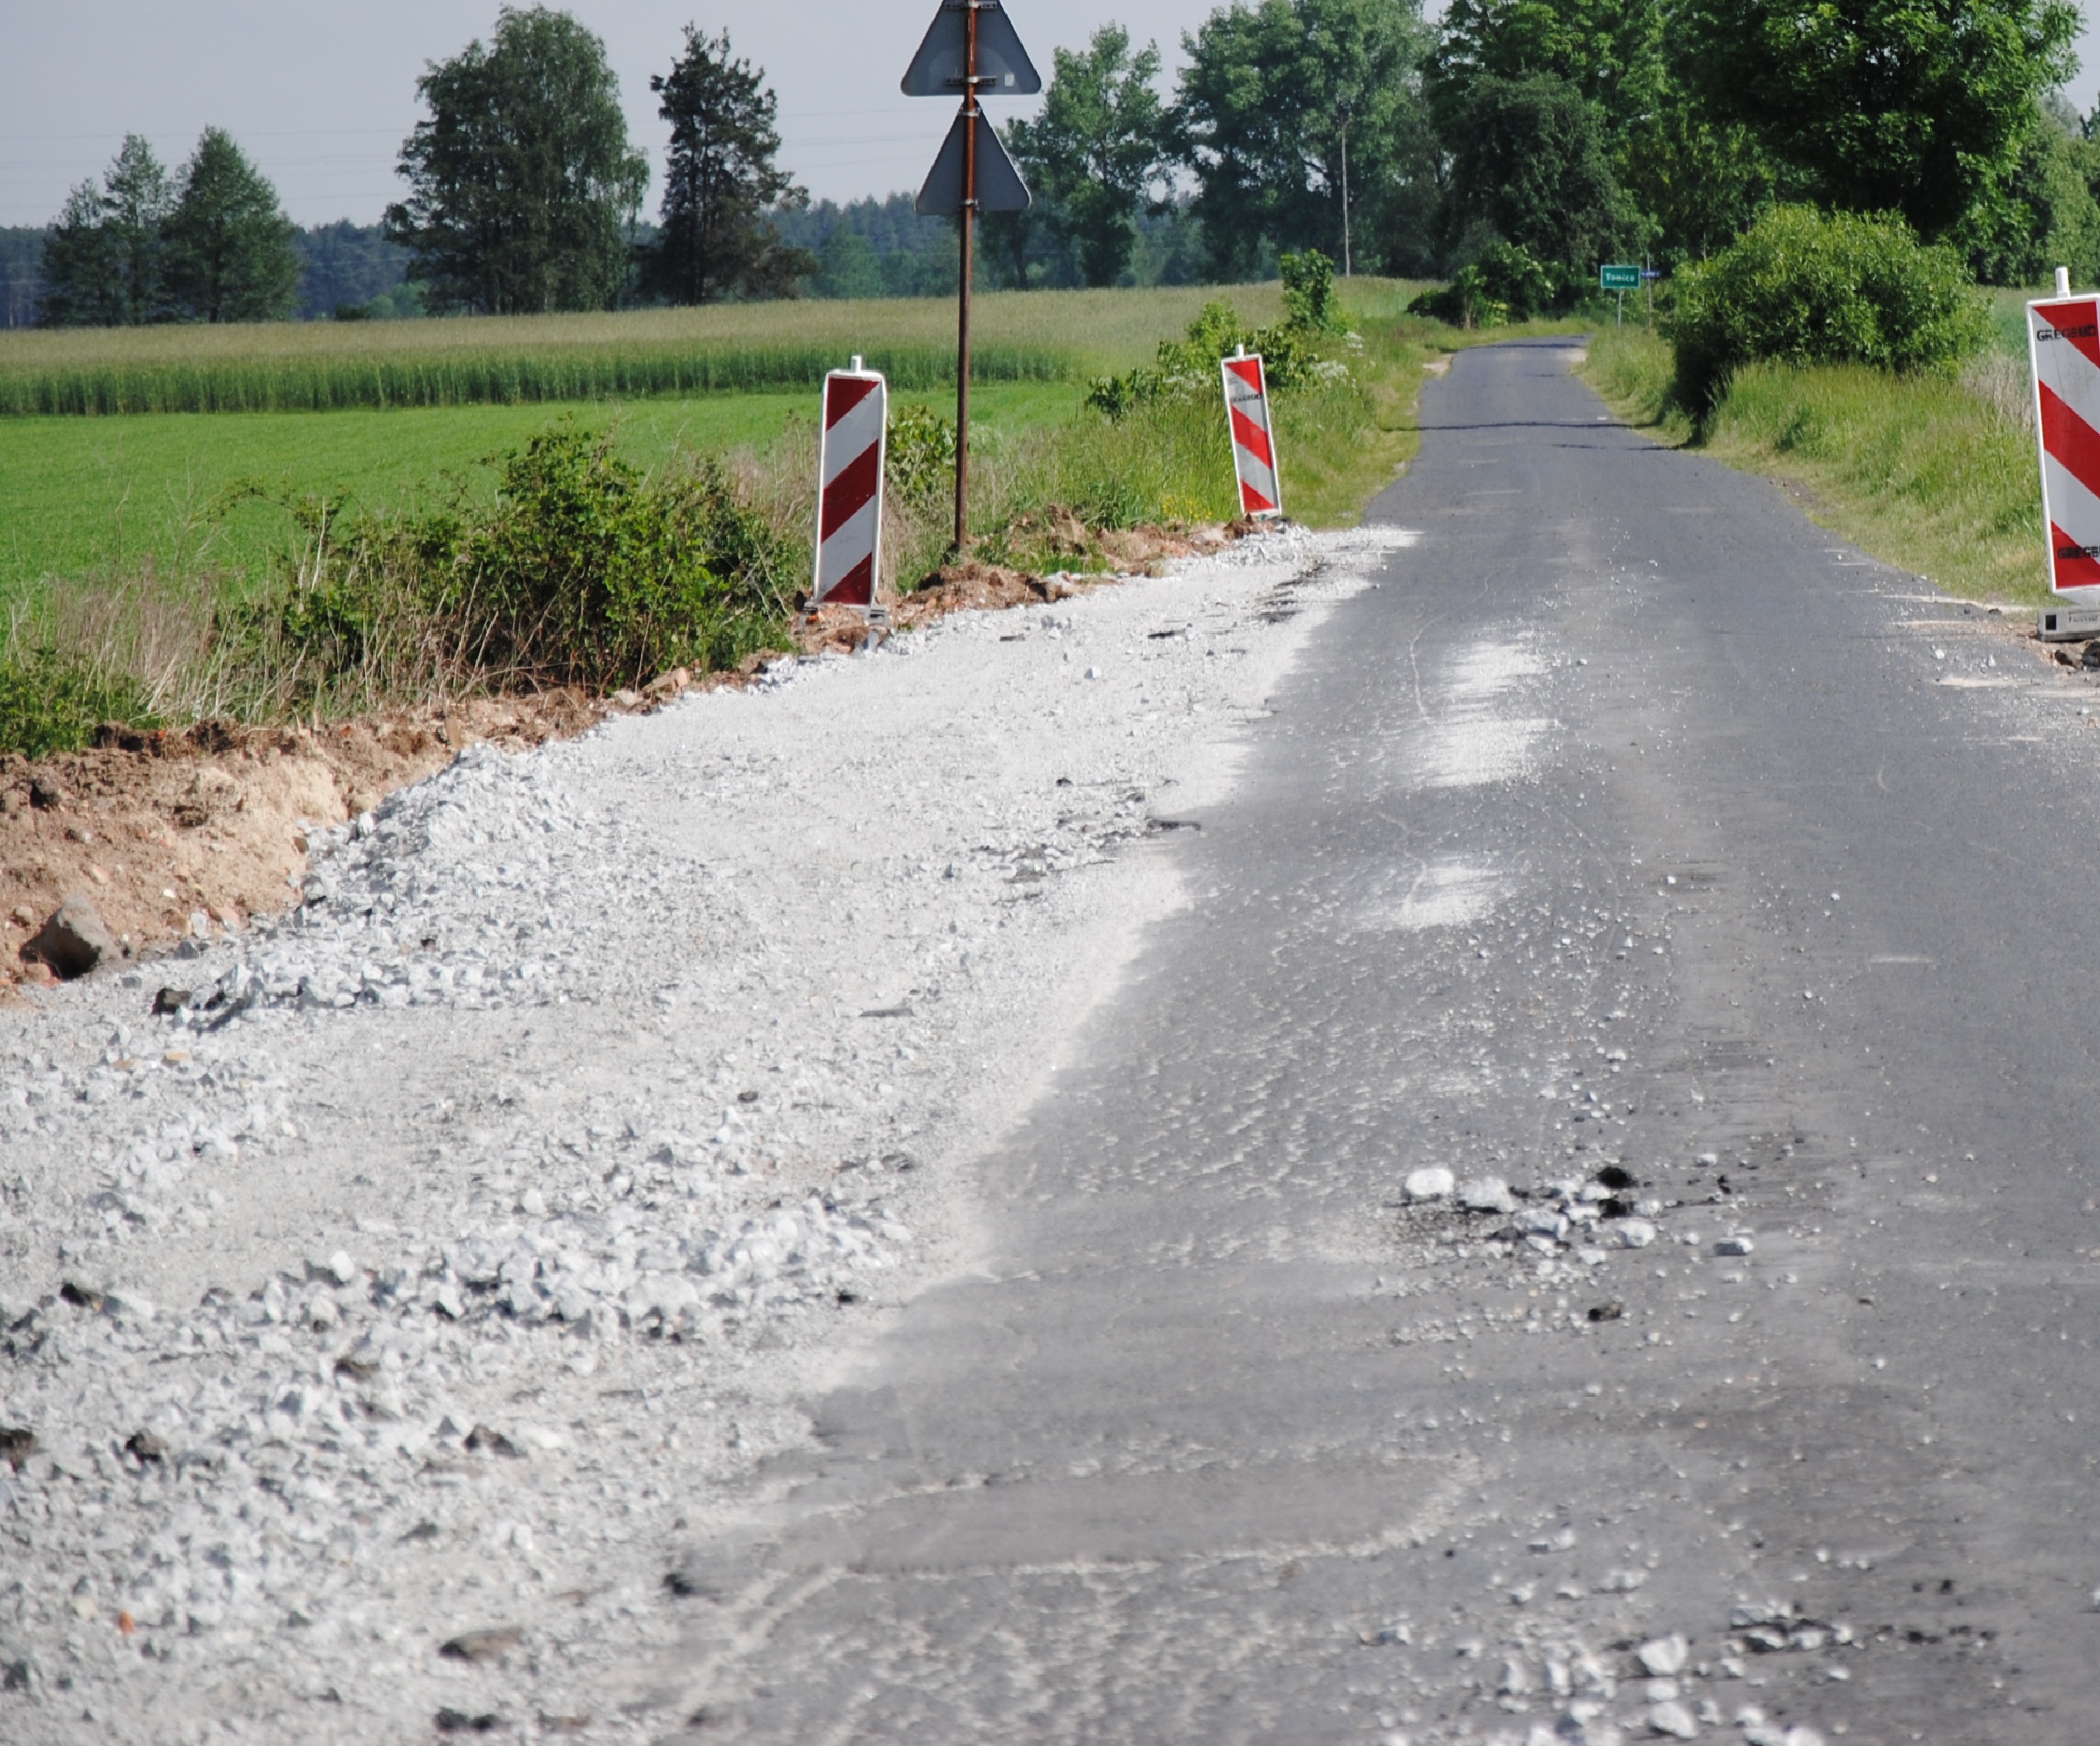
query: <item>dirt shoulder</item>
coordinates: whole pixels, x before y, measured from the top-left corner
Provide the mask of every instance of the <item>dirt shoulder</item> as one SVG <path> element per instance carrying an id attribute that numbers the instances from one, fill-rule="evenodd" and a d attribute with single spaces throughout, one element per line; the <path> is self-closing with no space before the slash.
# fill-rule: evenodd
<path id="1" fill-rule="evenodd" d="M 149 955 L 187 937 L 210 937 L 291 906 L 306 870 L 310 833 L 354 818 L 397 790 L 441 770 L 470 747 L 489 743 L 513 752 L 576 735 L 616 715 L 647 713 L 689 690 L 744 687 L 765 671 L 769 659 L 758 657 L 735 671 L 696 677 L 679 668 L 640 691 L 596 697 L 573 688 L 380 713 L 312 726 L 252 726 L 217 721 L 150 733 L 112 728 L 95 749 L 35 759 L 0 755 L 0 993 L 58 980 L 31 943 L 66 900 L 84 895 L 102 920 L 120 961 Z M 1060 600 L 1117 579 L 1116 573 L 1044 576 L 974 561 L 941 570 L 890 610 L 897 629 L 920 629 L 955 611 L 999 610 Z M 1076 561 L 1110 562 L 1130 573 L 1217 549 L 1253 530 L 1249 524 L 1102 533 L 1071 518 L 1031 531 Z M 857 613 L 834 610 L 797 626 L 797 653 L 846 652 L 865 644 L 868 628 Z"/>

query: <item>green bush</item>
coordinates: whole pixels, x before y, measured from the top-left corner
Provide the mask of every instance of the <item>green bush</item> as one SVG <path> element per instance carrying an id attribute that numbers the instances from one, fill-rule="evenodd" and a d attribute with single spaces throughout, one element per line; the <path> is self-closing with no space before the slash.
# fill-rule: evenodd
<path id="1" fill-rule="evenodd" d="M 1285 312 L 1284 326 L 1298 333 L 1309 335 L 1340 334 L 1345 327 L 1334 299 L 1334 268 L 1332 261 L 1316 248 L 1300 252 L 1285 252 L 1279 261 Z"/>
<path id="2" fill-rule="evenodd" d="M 499 483 L 492 501 L 463 494 L 451 508 L 415 517 L 329 527 L 326 505 L 305 509 L 309 552 L 294 581 L 228 616 L 222 632 L 244 650 L 242 665 L 281 673 L 288 697 L 301 707 L 418 688 L 485 688 L 570 683 L 606 690 L 643 683 L 673 667 L 722 668 L 778 640 L 801 552 L 742 497 L 720 464 L 707 461 L 647 474 L 613 456 L 609 439 L 563 419 L 499 458 Z"/>
<path id="3" fill-rule="evenodd" d="M 896 495 L 916 501 L 928 499 L 951 483 L 956 454 L 956 426 L 924 406 L 909 406 L 893 416 L 889 421 L 886 441 L 885 467 L 887 486 Z"/>
<path id="4" fill-rule="evenodd" d="M 1676 393 L 1702 415 L 1714 406 L 1734 372 L 1752 361 L 1773 360 L 1800 364 L 1855 363 L 1905 374 L 1945 372 L 1982 347 L 1987 336 L 1987 316 L 1958 255 L 1947 246 L 1924 246 L 1900 217 L 1830 214 L 1799 205 L 1775 207 L 1714 260 L 1679 271 L 1671 332 L 1676 358 Z"/>
<path id="5" fill-rule="evenodd" d="M 16 753 L 34 757 L 84 748 L 91 742 L 96 729 L 108 721 L 144 727 L 158 726 L 143 692 L 130 680 L 104 678 L 79 663 L 64 659 L 47 646 L 0 658 L 0 753 Z"/>
<path id="6" fill-rule="evenodd" d="M 1418 295 L 1409 306 L 1409 311 L 1468 329 L 1496 326 L 1508 321 L 1526 321 L 1550 311 L 1558 301 L 1553 274 L 1520 246 L 1497 239 L 1491 242 L 1442 289 Z"/>
<path id="7" fill-rule="evenodd" d="M 1346 364 L 1322 359 L 1323 342 L 1338 337 L 1341 324 L 1333 309 L 1332 263 L 1315 251 L 1285 257 L 1285 319 L 1276 326 L 1256 330 L 1245 328 L 1232 306 L 1218 299 L 1207 302 L 1182 340 L 1161 342 L 1153 366 L 1096 379 L 1089 388 L 1085 403 L 1115 421 L 1138 408 L 1164 400 L 1192 398 L 1221 393 L 1220 362 L 1241 349 L 1262 356 L 1265 379 L 1271 390 L 1288 391 L 1347 372 Z"/>

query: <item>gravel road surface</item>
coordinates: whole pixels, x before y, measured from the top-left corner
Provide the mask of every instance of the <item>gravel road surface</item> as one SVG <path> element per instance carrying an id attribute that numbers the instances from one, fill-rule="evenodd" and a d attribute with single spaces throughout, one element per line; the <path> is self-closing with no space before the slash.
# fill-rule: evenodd
<path id="1" fill-rule="evenodd" d="M 1777 489 L 1611 425 L 1557 341 L 1470 350 L 1425 394 L 1423 455 L 1370 515 L 1421 533 L 1313 626 L 1233 784 L 1149 852 L 1180 887 L 1028 1112 L 961 1179 L 971 1244 L 807 1397 L 816 1440 L 781 1446 L 730 1512 L 680 1537 L 684 1637 L 672 1653 L 637 1660 L 627 1700 L 680 1739 L 770 1741 L 1390 1742 L 2083 1742 L 2100 1732 L 2100 1511 L 2093 1508 L 2100 1242 L 2083 891 L 2097 830 L 2093 682 L 2045 664 L 2010 624 L 1868 561 L 1809 524 Z"/>
<path id="2" fill-rule="evenodd" d="M 1180 572 L 1019 612 L 958 615 L 869 655 L 793 663 L 749 693 L 711 692 L 518 758 L 484 748 L 320 842 L 296 911 L 205 948 L 0 1010 L 0 1741 L 34 1742 L 659 1737 L 667 1718 L 619 1704 L 638 1656 L 674 1642 L 691 1603 L 667 1578 L 677 1545 L 770 1483 L 756 1464 L 809 1440 L 803 1401 L 924 1282 L 966 1268 L 980 1241 L 962 1172 L 1043 1086 L 1148 921 L 1182 901 L 1177 870 L 1151 851 L 1231 790 L 1237 758 L 1308 631 L 1408 536 L 1388 529 L 1251 540 Z"/>

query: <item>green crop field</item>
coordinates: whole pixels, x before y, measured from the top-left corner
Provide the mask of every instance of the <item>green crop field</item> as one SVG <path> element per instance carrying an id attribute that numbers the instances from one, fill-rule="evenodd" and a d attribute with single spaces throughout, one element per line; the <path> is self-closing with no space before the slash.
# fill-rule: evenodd
<path id="1" fill-rule="evenodd" d="M 570 412 L 590 428 L 610 430 L 623 456 L 644 467 L 665 461 L 677 448 L 715 453 L 771 443 L 798 417 L 814 422 L 816 395 L 803 392 L 558 404 L 492 405 L 368 411 L 0 418 L 0 603 L 22 600 L 42 584 L 134 569 L 149 562 L 160 569 L 238 580 L 263 572 L 287 550 L 293 535 L 286 505 L 319 496 L 358 509 L 397 509 L 434 501 L 456 480 L 475 490 L 489 482 L 480 459 L 521 443 L 553 419 Z M 1071 383 L 985 383 L 973 393 L 973 411 L 986 439 L 1076 412 L 1082 389 Z M 952 417 L 952 390 L 898 394 L 898 408 L 921 402 Z"/>
<path id="2" fill-rule="evenodd" d="M 553 402 L 810 387 L 859 353 L 901 388 L 929 388 L 953 379 L 956 310 L 951 300 L 936 298 L 855 301 L 789 301 L 577 316 L 40 331 L 0 334 L 0 416 L 322 410 Z M 1264 286 L 989 293 L 975 299 L 973 374 L 984 381 L 1073 380 L 1144 361 L 1159 340 L 1180 332 L 1209 297 L 1226 297 L 1250 324 L 1270 323 L 1280 314 L 1280 287 Z"/>

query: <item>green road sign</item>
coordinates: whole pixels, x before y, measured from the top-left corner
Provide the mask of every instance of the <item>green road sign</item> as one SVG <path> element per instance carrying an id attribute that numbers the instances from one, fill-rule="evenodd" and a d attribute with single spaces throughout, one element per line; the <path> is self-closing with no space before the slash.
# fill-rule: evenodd
<path id="1" fill-rule="evenodd" d="M 1636 264 L 1604 264 L 1600 267 L 1600 287 L 1603 289 L 1620 291 L 1640 288 L 1641 282 L 1641 268 Z"/>

